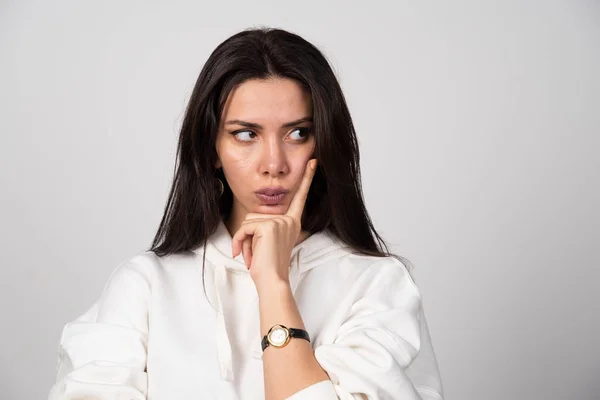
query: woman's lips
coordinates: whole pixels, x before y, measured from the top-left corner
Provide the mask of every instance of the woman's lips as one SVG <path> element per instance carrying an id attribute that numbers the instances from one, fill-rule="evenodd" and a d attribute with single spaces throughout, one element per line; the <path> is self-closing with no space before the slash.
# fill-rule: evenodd
<path id="1" fill-rule="evenodd" d="M 281 193 L 274 195 L 269 195 L 260 193 L 256 193 L 257 198 L 264 204 L 267 205 L 277 205 L 281 203 L 285 197 L 287 193 Z"/>

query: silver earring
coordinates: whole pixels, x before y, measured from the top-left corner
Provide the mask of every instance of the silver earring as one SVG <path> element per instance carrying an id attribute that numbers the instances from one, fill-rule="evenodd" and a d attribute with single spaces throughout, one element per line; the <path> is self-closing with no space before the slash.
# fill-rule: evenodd
<path id="1" fill-rule="evenodd" d="M 219 197 L 221 197 L 224 191 L 224 186 L 223 182 L 219 179 L 217 177 L 217 181 L 219 188 Z"/>

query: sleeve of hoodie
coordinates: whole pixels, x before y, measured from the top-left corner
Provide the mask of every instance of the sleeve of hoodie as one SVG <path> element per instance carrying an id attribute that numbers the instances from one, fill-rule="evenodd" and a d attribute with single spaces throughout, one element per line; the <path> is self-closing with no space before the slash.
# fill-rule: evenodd
<path id="1" fill-rule="evenodd" d="M 331 318 L 335 327 L 331 329 L 331 338 L 322 340 L 323 344 L 315 344 L 315 357 L 330 379 L 312 385 L 293 394 L 288 400 L 355 400 L 442 400 L 442 385 L 437 362 L 432 346 L 419 291 L 405 266 L 395 258 L 384 258 L 370 266 L 356 279 L 345 299 Z"/>
<path id="2" fill-rule="evenodd" d="M 132 259 L 123 262 L 112 272 L 99 299 L 81 316 L 63 327 L 59 348 L 56 381 L 49 394 L 49 400 L 63 400 L 88 398 L 145 400 L 147 395 L 147 376 L 145 371 L 146 363 L 150 290 L 149 281 L 143 271 Z"/>

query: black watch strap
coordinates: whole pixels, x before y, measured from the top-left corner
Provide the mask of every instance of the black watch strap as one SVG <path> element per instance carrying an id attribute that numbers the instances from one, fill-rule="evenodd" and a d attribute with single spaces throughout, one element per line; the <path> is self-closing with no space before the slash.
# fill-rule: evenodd
<path id="1" fill-rule="evenodd" d="M 304 339 L 310 342 L 310 338 L 309 334 L 306 330 L 295 328 L 288 328 L 290 335 L 290 339 L 293 338 L 297 338 Z M 269 345 L 268 339 L 266 334 L 262 339 L 261 343 L 262 351 L 264 351 Z"/>

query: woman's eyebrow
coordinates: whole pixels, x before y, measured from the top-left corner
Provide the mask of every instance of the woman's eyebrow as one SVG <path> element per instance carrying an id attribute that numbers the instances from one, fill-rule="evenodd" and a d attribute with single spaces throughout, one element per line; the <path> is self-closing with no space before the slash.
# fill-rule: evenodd
<path id="1" fill-rule="evenodd" d="M 264 128 L 259 124 L 245 121 L 237 119 L 226 121 L 225 125 L 231 125 L 231 124 L 244 126 L 250 128 L 258 129 L 260 130 Z M 286 123 L 281 126 L 283 128 L 287 128 L 298 125 L 304 122 L 313 122 L 313 117 L 305 117 L 300 119 Z"/>

